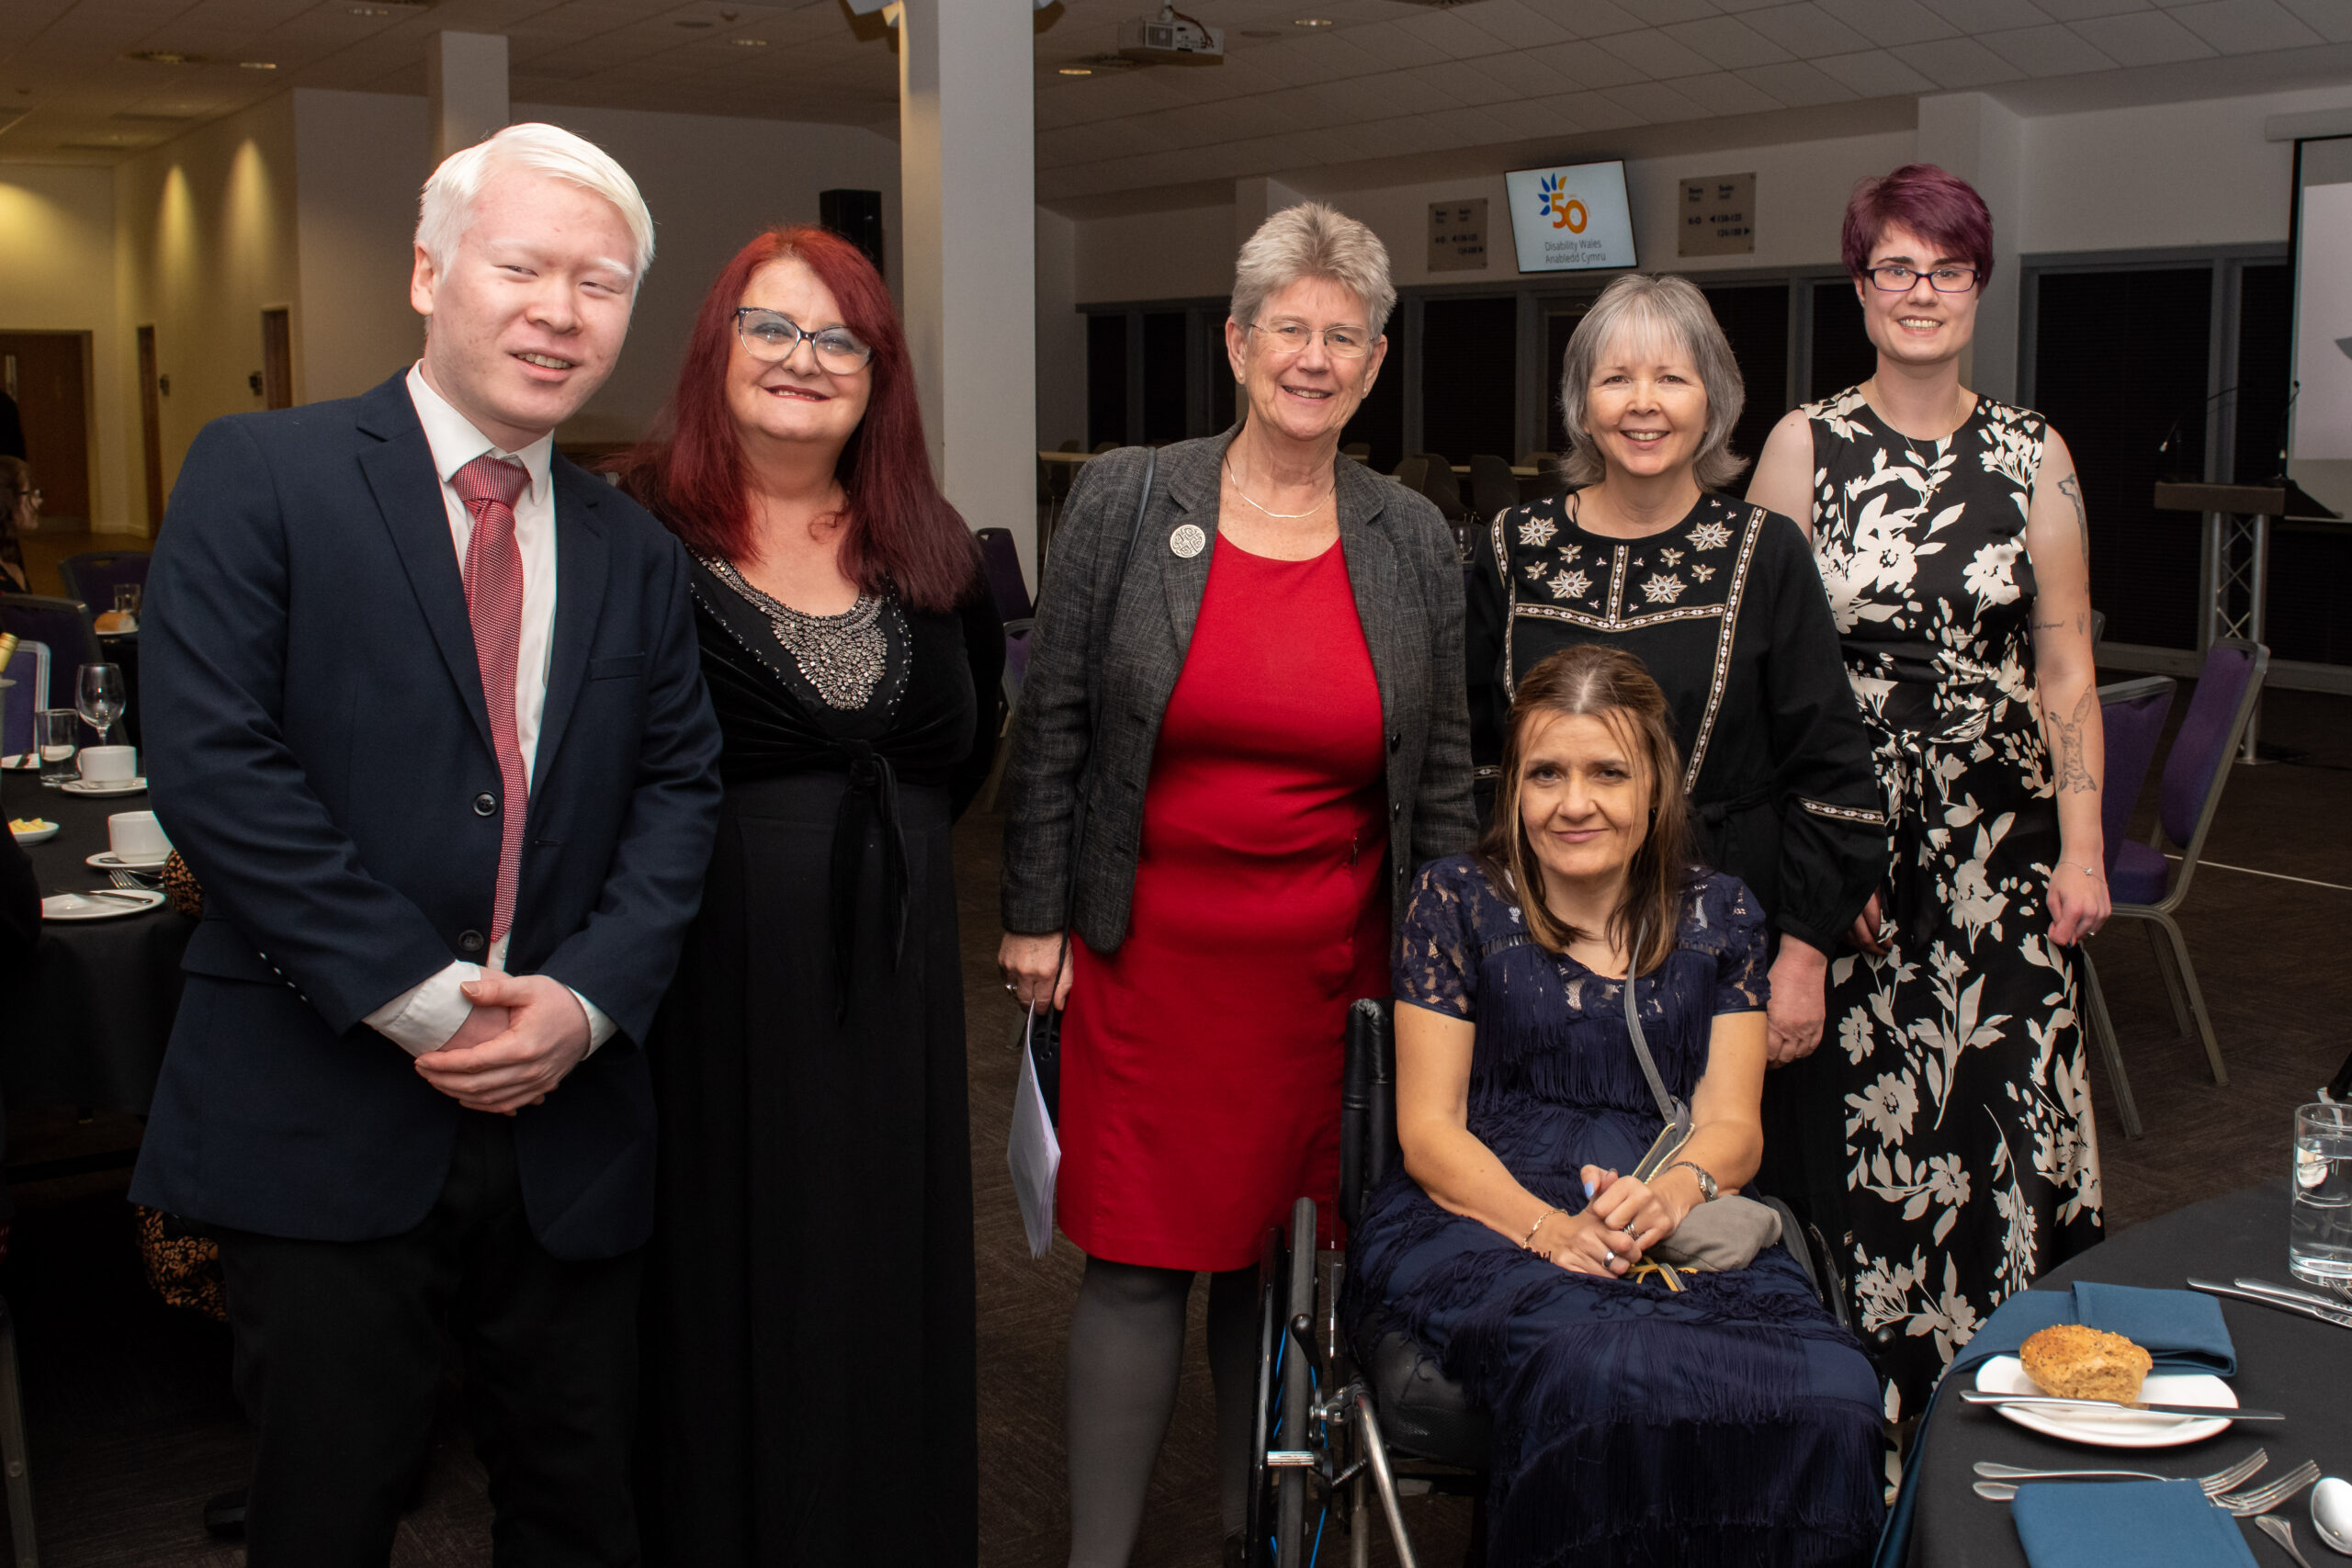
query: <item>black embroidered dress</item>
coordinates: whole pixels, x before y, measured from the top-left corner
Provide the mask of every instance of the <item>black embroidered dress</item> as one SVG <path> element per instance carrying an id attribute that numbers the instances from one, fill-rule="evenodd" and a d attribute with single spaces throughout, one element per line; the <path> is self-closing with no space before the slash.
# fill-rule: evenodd
<path id="1" fill-rule="evenodd" d="M 1738 1271 L 1691 1275 L 1688 1289 L 1569 1272 L 1431 1200 L 1400 1166 L 1371 1197 L 1355 1235 L 1348 1307 L 1358 1342 L 1401 1328 L 1495 1417 L 1487 1561 L 1495 1568 L 1599 1568 L 1600 1564 L 1775 1565 L 1860 1562 L 1877 1537 L 1882 1516 L 1878 1383 L 1856 1344 L 1813 1295 L 1800 1265 L 1778 1245 Z M 1466 1126 L 1533 1195 L 1573 1214 L 1583 1210 L 1582 1165 L 1631 1170 L 1661 1126 L 1623 1019 L 1622 982 L 1533 944 L 1516 908 L 1472 857 L 1458 855 L 1424 867 L 1404 921 L 1394 979 L 1397 1002 L 1476 1024 Z M 1674 953 L 1634 985 L 1646 1040 L 1670 1092 L 1688 1099 L 1704 1070 L 1715 1017 L 1762 1008 L 1767 989 L 1762 918 L 1745 887 L 1718 874 L 1701 877 L 1688 896 Z"/>
<path id="2" fill-rule="evenodd" d="M 640 1495 L 646 1561 L 683 1568 L 764 1568 L 769 1563 L 968 1564 L 977 1560 L 975 1289 L 963 997 L 949 827 L 989 765 L 1003 636 L 991 609 L 925 615 L 888 597 L 864 600 L 847 617 L 796 617 L 716 561 L 692 572 L 704 672 L 722 730 L 726 795 L 704 900 L 650 1053 L 659 1103 L 658 1229 L 647 1260 Z"/>
<path id="3" fill-rule="evenodd" d="M 1910 441 L 1883 423 L 1857 389 L 1805 408 L 1814 442 L 1815 552 L 1850 677 L 1875 740 L 1875 765 L 1894 831 L 1888 873 L 1898 934 L 1887 958 L 1833 960 L 1826 1038 L 1816 1055 L 1830 1090 L 1813 1103 L 1826 1122 L 1814 1138 L 1816 1213 L 1840 1208 L 1858 1326 L 1896 1386 L 1899 1416 L 1918 1413 L 1928 1388 L 2002 1299 L 2101 1237 L 2098 1157 L 2070 950 L 2051 944 L 2046 878 L 2061 847 L 2054 784 L 2041 728 L 2029 623 L 2035 589 L 2024 528 L 2047 425 L 2039 414 L 1981 397 L 1965 424 L 1942 442 Z"/>
<path id="4" fill-rule="evenodd" d="M 1548 654 L 1585 642 L 1602 641 L 1637 655 L 1662 688 L 1673 717 L 1705 862 L 1747 884 L 1776 929 L 1833 953 L 1884 870 L 1884 817 L 1870 765 L 1868 736 L 1838 661 L 1836 634 L 1803 536 L 1787 518 L 1708 493 L 1680 524 L 1637 541 L 1589 533 L 1576 523 L 1574 497 L 1553 498 L 1497 513 L 1469 585 L 1467 646 L 1474 760 L 1488 790 L 1507 736 L 1509 708 L 1518 680 Z"/>

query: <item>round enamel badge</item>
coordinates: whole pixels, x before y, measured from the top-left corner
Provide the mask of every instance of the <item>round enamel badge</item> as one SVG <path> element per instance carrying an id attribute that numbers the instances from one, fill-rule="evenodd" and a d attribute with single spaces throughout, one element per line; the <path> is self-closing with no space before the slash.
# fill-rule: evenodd
<path id="1" fill-rule="evenodd" d="M 1176 556 L 1188 559 L 1197 556 L 1206 546 L 1206 535 L 1198 525 L 1187 523 L 1179 526 L 1170 536 L 1170 547 Z"/>

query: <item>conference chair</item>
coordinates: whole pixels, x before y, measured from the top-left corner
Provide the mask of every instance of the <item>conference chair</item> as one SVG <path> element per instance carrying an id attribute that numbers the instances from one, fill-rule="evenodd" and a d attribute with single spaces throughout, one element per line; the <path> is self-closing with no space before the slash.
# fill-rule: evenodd
<path id="1" fill-rule="evenodd" d="M 1422 491 L 1428 458 L 1415 455 L 1402 459 L 1391 477 L 1405 489 L 1418 492 Z"/>
<path id="2" fill-rule="evenodd" d="M 1516 507 L 1520 502 L 1520 483 L 1510 464 L 1503 458 L 1493 455 L 1474 454 L 1470 459 L 1473 520 L 1482 527 L 1491 523 L 1498 513 Z"/>
<path id="3" fill-rule="evenodd" d="M 0 691 L 0 757 L 28 754 L 34 747 L 34 713 L 51 705 L 51 652 L 45 643 L 20 639 L 6 667 L 0 667 L 0 679 L 14 682 L 12 687 Z"/>
<path id="4" fill-rule="evenodd" d="M 2181 1035 L 2195 1035 L 2202 1044 L 2216 1086 L 2227 1086 L 2226 1070 L 2177 913 L 2188 892 L 2229 773 L 2258 700 L 2270 656 L 2267 646 L 2232 637 L 2211 645 L 2188 708 L 2163 768 L 2156 830 L 2146 843 L 2127 840 L 2118 831 L 2109 876 L 2113 919 L 2146 921 Z M 2166 844 L 2178 846 L 2178 865 L 2170 865 Z M 2106 1013 L 2102 996 L 2096 1015 Z"/>
<path id="5" fill-rule="evenodd" d="M 2168 676 L 2149 676 L 2098 686 L 2104 734 L 2105 776 L 2100 798 L 2106 871 L 2111 879 L 2127 838 L 2131 819 L 2175 697 L 2177 683 Z M 2125 1136 L 2142 1136 L 2143 1126 L 2098 978 L 2089 942 L 2080 944 L 2082 1010 L 2109 1076 Z"/>
<path id="6" fill-rule="evenodd" d="M 1341 455 L 1361 462 L 1368 462 L 1371 456 L 1371 445 L 1365 442 L 1356 442 L 1343 445 L 1340 449 Z"/>
<path id="7" fill-rule="evenodd" d="M 116 588 L 126 585 L 145 586 L 152 559 L 152 552 L 141 550 L 81 552 L 60 561 L 58 570 L 67 597 L 80 601 L 96 615 L 113 610 Z"/>
<path id="8" fill-rule="evenodd" d="M 1031 633 L 1035 625 L 1035 610 L 1012 534 L 1000 526 L 975 531 L 991 595 L 1004 626 L 1005 649 L 1002 687 L 1006 710 L 994 761 L 979 801 L 983 809 L 994 810 L 1025 676 Z"/>
<path id="9" fill-rule="evenodd" d="M 1463 496 L 1459 480 L 1453 470 L 1450 458 L 1441 454 L 1420 453 L 1425 464 L 1420 488 L 1422 493 L 1436 503 L 1449 524 L 1459 525 L 1469 514 L 1469 509 Z"/>
<path id="10" fill-rule="evenodd" d="M 15 634 L 21 641 L 38 641 L 49 646 L 57 668 L 77 671 L 82 664 L 106 662 L 88 605 L 78 599 L 33 594 L 0 593 L 0 630 Z"/>

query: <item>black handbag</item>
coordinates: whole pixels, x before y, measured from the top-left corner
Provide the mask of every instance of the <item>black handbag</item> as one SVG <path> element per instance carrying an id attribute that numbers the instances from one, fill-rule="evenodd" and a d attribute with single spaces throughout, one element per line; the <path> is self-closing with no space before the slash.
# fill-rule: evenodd
<path id="1" fill-rule="evenodd" d="M 1015 1041 L 1028 1051 L 1040 1093 L 1049 1118 L 1057 1127 L 1062 1011 L 1050 1007 L 1024 1019 Z M 1081 778 L 1073 809 L 1074 824 L 1060 946 L 1056 968 L 1057 987 L 1059 971 L 1069 962 L 1074 925 L 1076 885 L 1086 836 L 1085 778 Z M 1120 557 L 1111 603 L 1114 616 L 1147 513 L 1156 473 L 1157 450 L 1150 449 L 1127 543 Z M 1090 663 L 1089 712 L 1099 732 L 1098 698 L 1092 689 L 1092 671 L 1101 665 L 1099 660 Z M 1094 749 L 1090 747 L 1090 773 Z"/>

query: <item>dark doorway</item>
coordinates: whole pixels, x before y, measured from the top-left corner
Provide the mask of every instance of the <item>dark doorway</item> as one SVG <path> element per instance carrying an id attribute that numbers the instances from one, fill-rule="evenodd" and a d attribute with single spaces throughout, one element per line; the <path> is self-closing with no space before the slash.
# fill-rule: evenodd
<path id="1" fill-rule="evenodd" d="M 1143 443 L 1158 446 L 1187 438 L 1188 368 L 1187 313 L 1178 310 L 1146 312 L 1142 318 L 1143 360 Z"/>
<path id="2" fill-rule="evenodd" d="M 290 313 L 288 308 L 265 309 L 261 313 L 263 353 L 263 393 L 266 410 L 292 408 L 294 400 L 291 371 Z"/>
<path id="3" fill-rule="evenodd" d="M 1731 450 L 1752 464 L 1776 420 L 1786 412 L 1789 340 L 1789 286 L 1775 284 L 1711 286 L 1702 290 L 1730 345 L 1745 383 L 1745 404 L 1731 435 Z M 1735 494 L 1745 490 L 1745 478 L 1732 482 Z"/>
<path id="4" fill-rule="evenodd" d="M 0 378 L 18 405 L 26 445 L 26 456 L 43 495 L 43 522 L 70 529 L 90 526 L 88 364 L 91 334 L 76 332 L 0 333 Z"/>
<path id="5" fill-rule="evenodd" d="M 1452 463 L 1465 464 L 1477 453 L 1512 458 L 1516 426 L 1517 299 L 1509 297 L 1479 299 L 1430 299 L 1423 306 L 1421 334 L 1422 450 L 1444 455 Z"/>
<path id="6" fill-rule="evenodd" d="M 1366 444 L 1371 448 L 1365 462 L 1377 472 L 1391 473 L 1403 462 L 1404 400 L 1403 397 L 1405 359 L 1401 308 L 1385 328 L 1388 344 L 1385 359 L 1372 388 L 1342 432 L 1341 445 Z"/>
<path id="7" fill-rule="evenodd" d="M 1088 443 L 1091 450 L 1106 443 L 1128 445 L 1127 414 L 1127 331 L 1125 314 L 1099 313 L 1087 317 Z"/>
<path id="8" fill-rule="evenodd" d="M 1818 400 L 1845 390 L 1871 377 L 1876 367 L 1876 349 L 1868 337 L 1852 279 L 1838 278 L 1814 283 L 1811 371 L 1806 390 L 1807 400 Z"/>
<path id="9" fill-rule="evenodd" d="M 1546 450 L 1564 457 L 1571 446 L 1564 423 L 1560 393 L 1560 381 L 1567 347 L 1576 328 L 1589 309 L 1590 300 L 1546 305 L 1544 314 L 1544 361 L 1541 376 L 1546 412 L 1544 422 Z"/>
<path id="10" fill-rule="evenodd" d="M 146 530 L 152 536 L 158 531 L 164 513 L 158 355 L 154 326 L 143 324 L 135 330 L 139 379 Z"/>

